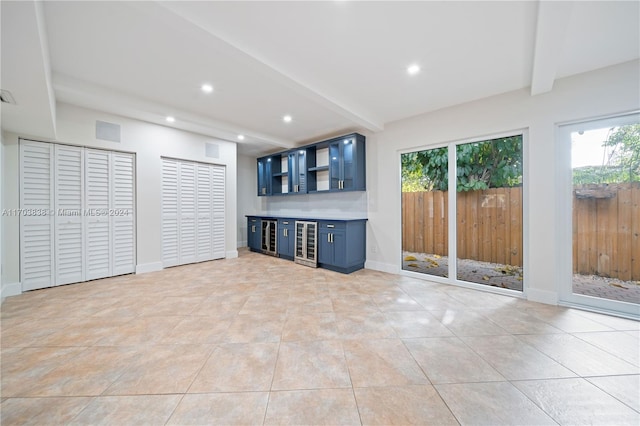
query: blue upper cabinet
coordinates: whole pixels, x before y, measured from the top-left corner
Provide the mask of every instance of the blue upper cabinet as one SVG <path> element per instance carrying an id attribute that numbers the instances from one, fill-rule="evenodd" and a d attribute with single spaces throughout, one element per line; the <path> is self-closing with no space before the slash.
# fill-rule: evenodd
<path id="1" fill-rule="evenodd" d="M 330 191 L 364 191 L 366 188 L 365 152 L 364 137 L 358 134 L 353 134 L 330 141 L 328 145 L 330 160 Z"/>
<path id="2" fill-rule="evenodd" d="M 271 157 L 263 157 L 257 159 L 257 172 L 258 196 L 266 196 L 272 194 L 272 177 L 271 164 L 272 160 Z"/>
<path id="3" fill-rule="evenodd" d="M 276 154 L 258 159 L 258 195 L 283 195 L 305 193 L 338 192 L 345 191 L 366 191 L 366 164 L 365 137 L 357 133 L 353 133 L 296 149 L 288 152 Z"/>
<path id="4" fill-rule="evenodd" d="M 293 151 L 288 154 L 288 168 L 289 172 L 288 185 L 288 193 L 292 194 L 303 193 L 307 193 L 307 153 L 305 149 L 301 149 Z"/>

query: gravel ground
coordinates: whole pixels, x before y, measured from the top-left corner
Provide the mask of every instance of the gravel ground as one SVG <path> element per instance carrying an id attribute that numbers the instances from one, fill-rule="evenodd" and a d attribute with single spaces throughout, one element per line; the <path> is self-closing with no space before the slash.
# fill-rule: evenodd
<path id="1" fill-rule="evenodd" d="M 522 268 L 492 263 L 464 259 L 458 261 L 458 279 L 465 281 L 522 291 Z M 624 281 L 616 279 L 597 276 L 574 275 L 573 286 L 574 293 L 632 303 L 640 304 L 640 281 Z M 403 252 L 403 269 L 443 277 L 448 277 L 448 257 L 421 253 Z"/>

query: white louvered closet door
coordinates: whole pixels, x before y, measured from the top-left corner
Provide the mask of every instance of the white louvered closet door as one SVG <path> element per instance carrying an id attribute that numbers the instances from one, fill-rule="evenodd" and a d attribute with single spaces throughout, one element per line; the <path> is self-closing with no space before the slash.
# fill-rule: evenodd
<path id="1" fill-rule="evenodd" d="M 225 167 L 163 158 L 162 166 L 162 258 L 164 267 L 216 259 L 225 257 L 224 223 L 225 205 Z"/>
<path id="2" fill-rule="evenodd" d="M 60 285 L 83 281 L 85 280 L 84 249 L 83 203 L 84 189 L 84 159 L 83 148 L 59 145 L 55 145 L 55 229 L 55 285 Z"/>
<path id="3" fill-rule="evenodd" d="M 179 166 L 179 242 L 180 264 L 192 263 L 197 260 L 196 255 L 196 164 L 189 162 L 181 162 Z"/>
<path id="4" fill-rule="evenodd" d="M 225 166 L 211 165 L 212 177 L 212 199 L 213 203 L 212 220 L 212 232 L 211 237 L 213 250 L 212 259 L 217 259 L 224 258 L 226 254 L 225 245 Z"/>
<path id="5" fill-rule="evenodd" d="M 20 218 L 20 257 L 22 287 L 24 291 L 135 272 L 135 155 L 78 147 L 20 140 L 20 204 L 22 211 L 35 213 Z"/>
<path id="6" fill-rule="evenodd" d="M 54 254 L 54 153 L 52 144 L 28 141 L 21 141 L 20 146 L 20 206 L 23 212 L 20 216 L 20 259 L 22 288 L 25 291 L 53 286 L 55 265 Z"/>
<path id="7" fill-rule="evenodd" d="M 196 226 L 197 232 L 196 238 L 197 244 L 197 261 L 204 261 L 212 259 L 212 218 L 213 214 L 212 185 L 212 175 L 211 166 L 206 164 L 196 164 L 196 175 L 197 189 L 196 194 L 197 222 Z"/>
<path id="8" fill-rule="evenodd" d="M 169 159 L 162 159 L 162 189 L 161 194 L 162 198 L 161 202 L 162 216 L 162 259 L 163 267 L 169 267 L 179 265 L 179 236 L 178 213 L 178 173 L 179 165 L 178 161 Z"/>
<path id="9" fill-rule="evenodd" d="M 86 279 L 89 280 L 112 276 L 112 262 L 110 218 L 108 214 L 111 201 L 110 173 L 111 165 L 111 153 L 106 151 L 87 149 L 85 153 L 85 205 L 86 209 L 85 220 L 85 242 L 86 246 L 85 255 L 85 261 Z"/>
<path id="10" fill-rule="evenodd" d="M 112 265 L 113 275 L 127 274 L 135 271 L 135 187 L 135 156 L 131 154 L 112 152 L 111 157 L 111 188 L 112 192 L 109 218 L 111 227 L 112 243 Z"/>

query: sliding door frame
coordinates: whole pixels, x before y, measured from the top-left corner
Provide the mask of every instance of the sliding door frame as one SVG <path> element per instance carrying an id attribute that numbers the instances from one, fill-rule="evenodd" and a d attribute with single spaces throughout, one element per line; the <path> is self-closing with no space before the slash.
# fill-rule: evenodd
<path id="1" fill-rule="evenodd" d="M 556 124 L 557 167 L 556 174 L 558 179 L 557 202 L 557 213 L 558 235 L 557 242 L 559 263 L 557 274 L 559 305 L 597 312 L 638 319 L 639 305 L 630 303 L 573 293 L 573 220 L 572 216 L 573 202 L 573 184 L 571 161 L 572 152 L 571 141 L 571 133 L 577 131 L 585 131 L 609 127 L 640 123 L 640 111 L 631 111 L 617 114 Z"/>
<path id="2" fill-rule="evenodd" d="M 459 139 L 438 144 L 418 146 L 397 151 L 396 165 L 400 165 L 398 172 L 398 182 L 397 187 L 400 192 L 399 214 L 400 220 L 398 235 L 402 235 L 402 175 L 401 158 L 403 154 L 446 147 L 448 148 L 448 257 L 449 258 L 448 273 L 449 277 L 441 277 L 402 269 L 402 238 L 400 242 L 400 275 L 451 285 L 522 298 L 526 298 L 528 285 L 529 257 L 528 245 L 529 241 L 529 169 L 528 165 L 529 153 L 529 140 L 527 127 L 513 130 L 471 138 Z M 522 200 L 523 210 L 522 243 L 523 257 L 523 291 L 512 290 L 464 281 L 457 279 L 457 170 L 456 146 L 473 143 L 514 136 L 522 134 L 523 190 Z"/>

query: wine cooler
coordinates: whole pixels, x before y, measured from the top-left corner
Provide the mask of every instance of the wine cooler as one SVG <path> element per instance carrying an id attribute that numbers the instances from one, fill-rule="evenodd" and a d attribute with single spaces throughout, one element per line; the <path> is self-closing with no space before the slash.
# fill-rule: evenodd
<path id="1" fill-rule="evenodd" d="M 295 223 L 295 251 L 294 262 L 307 266 L 313 267 L 317 267 L 317 222 L 297 221 Z"/>
<path id="2" fill-rule="evenodd" d="M 263 253 L 268 255 L 277 256 L 277 220 L 261 220 L 261 249 Z"/>

